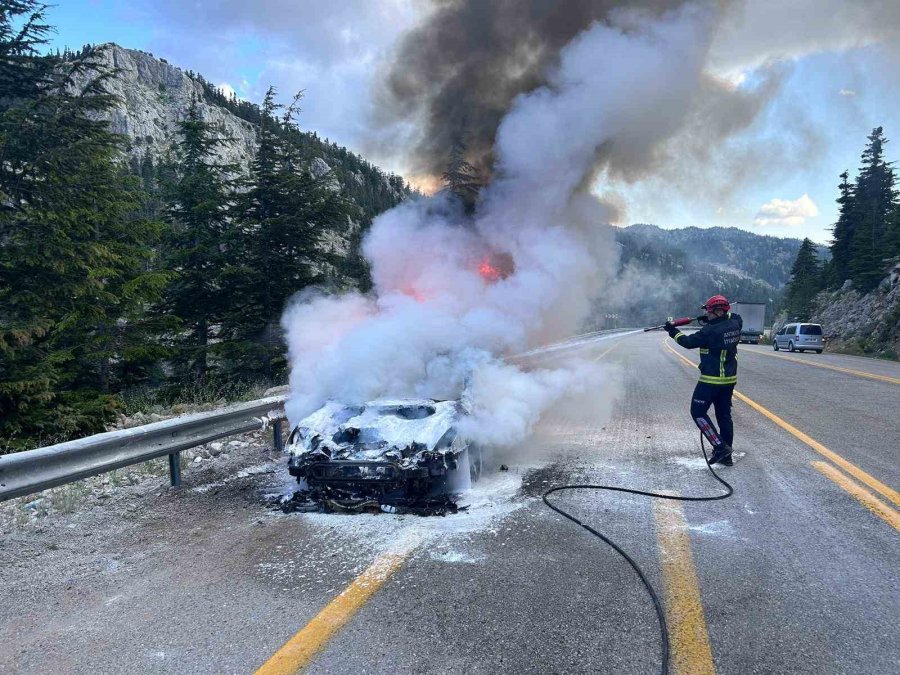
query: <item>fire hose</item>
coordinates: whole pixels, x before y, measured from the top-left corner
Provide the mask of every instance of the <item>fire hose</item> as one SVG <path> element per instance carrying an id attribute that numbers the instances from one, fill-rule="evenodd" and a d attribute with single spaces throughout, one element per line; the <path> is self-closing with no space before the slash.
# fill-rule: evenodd
<path id="1" fill-rule="evenodd" d="M 700 445 L 707 467 L 714 478 L 726 488 L 726 493 L 709 496 L 679 496 L 615 486 L 584 484 L 557 486 L 546 491 L 542 497 L 545 504 L 551 509 L 584 529 L 607 544 L 629 563 L 650 595 L 656 612 L 661 633 L 661 656 L 662 662 L 661 671 L 662 675 L 667 675 L 669 667 L 669 658 L 670 648 L 667 623 L 663 606 L 656 592 L 638 563 L 622 548 L 611 539 L 551 502 L 547 499 L 553 493 L 571 490 L 603 490 L 633 494 L 654 498 L 693 502 L 722 500 L 731 496 L 734 491 L 732 486 L 717 474 L 710 464 L 704 445 L 704 438 L 701 431 L 700 438 Z M 686 323 L 694 320 L 689 318 Z"/>

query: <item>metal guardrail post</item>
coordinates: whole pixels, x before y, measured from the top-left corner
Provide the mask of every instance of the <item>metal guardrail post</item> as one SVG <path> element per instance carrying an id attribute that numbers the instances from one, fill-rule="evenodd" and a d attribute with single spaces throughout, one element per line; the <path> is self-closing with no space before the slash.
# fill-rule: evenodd
<path id="1" fill-rule="evenodd" d="M 169 464 L 170 480 L 171 486 L 177 488 L 181 486 L 181 452 L 176 452 L 168 455 Z"/>
<path id="2" fill-rule="evenodd" d="M 283 431 L 283 421 L 279 419 L 273 423 L 273 438 L 275 450 L 280 452 L 284 450 Z"/>

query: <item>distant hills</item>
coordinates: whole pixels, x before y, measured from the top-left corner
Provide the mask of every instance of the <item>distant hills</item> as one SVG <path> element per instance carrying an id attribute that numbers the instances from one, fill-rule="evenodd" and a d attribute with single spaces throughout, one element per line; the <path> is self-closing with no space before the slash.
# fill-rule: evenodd
<path id="1" fill-rule="evenodd" d="M 617 325 L 640 325 L 657 323 L 669 316 L 698 314 L 700 304 L 711 295 L 721 293 L 733 301 L 762 302 L 768 304 L 767 317 L 770 321 L 779 309 L 793 263 L 802 240 L 761 235 L 735 228 L 699 228 L 665 229 L 651 224 L 636 224 L 616 230 L 616 239 L 620 249 L 620 281 L 604 292 L 595 309 L 592 326 L 603 327 L 613 322 L 605 318 L 605 314 L 618 314 Z M 828 258 L 828 248 L 820 247 L 820 258 Z"/>

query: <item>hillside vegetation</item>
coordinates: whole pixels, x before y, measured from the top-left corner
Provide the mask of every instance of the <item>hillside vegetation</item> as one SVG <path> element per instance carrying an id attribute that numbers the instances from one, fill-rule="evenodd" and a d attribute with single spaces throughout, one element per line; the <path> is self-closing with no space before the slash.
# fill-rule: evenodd
<path id="1" fill-rule="evenodd" d="M 159 399 L 177 399 L 185 392 L 207 391 L 212 398 L 285 379 L 286 362 L 279 320 L 292 295 L 308 287 L 368 287 L 368 272 L 358 252 L 361 236 L 372 217 L 410 195 L 401 178 L 385 174 L 353 153 L 298 129 L 295 105 L 280 107 L 271 89 L 260 106 L 221 103 L 205 82 L 147 54 L 109 45 L 56 55 L 43 54 L 51 27 L 45 24 L 43 6 L 33 0 L 0 0 L 0 157 L 0 399 L 0 454 L 103 430 L 127 397 L 149 391 Z"/>

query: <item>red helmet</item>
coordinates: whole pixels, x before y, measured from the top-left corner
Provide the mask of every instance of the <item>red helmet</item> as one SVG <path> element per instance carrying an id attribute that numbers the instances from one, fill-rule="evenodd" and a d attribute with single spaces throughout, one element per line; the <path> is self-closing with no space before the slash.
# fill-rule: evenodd
<path id="1" fill-rule="evenodd" d="M 708 299 L 704 305 L 701 308 L 708 311 L 712 311 L 717 309 L 721 309 L 727 312 L 731 310 L 730 304 L 724 296 L 720 295 L 714 295 Z"/>

